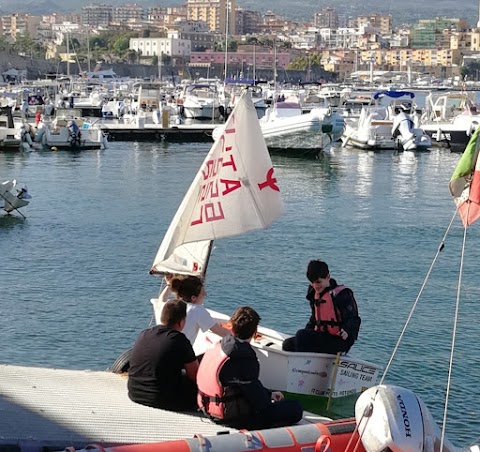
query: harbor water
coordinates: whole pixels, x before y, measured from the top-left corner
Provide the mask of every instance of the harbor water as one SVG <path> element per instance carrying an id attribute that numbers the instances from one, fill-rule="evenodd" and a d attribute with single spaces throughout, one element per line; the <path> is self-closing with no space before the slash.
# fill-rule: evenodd
<path id="1" fill-rule="evenodd" d="M 0 255 L 2 259 L 0 299 L 0 362 L 33 366 L 102 370 L 108 368 L 119 354 L 131 346 L 139 332 L 150 324 L 153 313 L 149 299 L 158 294 L 159 280 L 148 273 L 161 239 L 211 144 L 128 143 L 112 142 L 106 150 L 76 153 L 43 151 L 26 154 L 0 154 L 0 178 L 26 183 L 33 200 L 23 211 L 27 218 L 0 216 Z M 354 289 L 362 320 L 360 335 L 350 354 L 386 366 L 455 209 L 447 184 L 460 155 L 442 149 L 423 153 L 368 152 L 338 148 L 332 154 L 313 159 L 272 156 L 276 176 L 284 197 L 286 213 L 268 229 L 216 242 L 207 274 L 207 306 L 229 314 L 239 305 L 250 305 L 260 313 L 263 325 L 291 333 L 305 325 L 309 315 L 305 270 L 309 259 L 319 258 L 328 261 L 332 277 Z M 425 402 L 440 425 L 443 416 L 463 233 L 460 220 L 456 218 L 424 291 L 386 381 L 413 389 Z M 480 336 L 478 266 L 480 255 L 480 228 L 478 224 L 468 228 L 446 434 L 456 444 L 462 447 L 476 440 L 480 433 L 479 384 L 480 360 L 477 341 Z"/>

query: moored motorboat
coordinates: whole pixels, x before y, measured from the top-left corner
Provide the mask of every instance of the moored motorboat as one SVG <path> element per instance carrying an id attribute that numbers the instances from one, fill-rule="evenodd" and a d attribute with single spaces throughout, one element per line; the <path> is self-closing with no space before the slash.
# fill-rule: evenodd
<path id="1" fill-rule="evenodd" d="M 413 92 L 399 91 L 378 91 L 372 97 L 371 104 L 363 107 L 358 118 L 346 118 L 346 124 L 342 139 L 344 146 L 350 146 L 362 149 L 397 149 L 409 151 L 414 150 L 427 150 L 431 145 L 431 138 L 417 125 L 416 107 L 412 102 L 415 96 Z M 391 98 L 390 105 L 380 105 L 380 100 L 384 98 Z"/>
<path id="2" fill-rule="evenodd" d="M 311 149 L 315 153 L 324 148 L 333 142 L 338 140 L 343 133 L 344 123 L 343 118 L 329 107 L 317 108 L 312 109 L 307 113 L 303 113 L 299 100 L 295 98 L 288 98 L 283 101 L 276 101 L 272 106 L 268 108 L 265 115 L 260 121 L 261 129 L 267 145 L 271 149 L 289 149 L 295 151 L 295 149 Z"/>
<path id="3" fill-rule="evenodd" d="M 57 111 L 57 116 L 50 122 L 42 122 L 38 124 L 34 140 L 35 142 L 44 144 L 42 145 L 49 149 L 79 150 L 100 149 L 107 147 L 107 138 L 99 125 L 89 123 L 76 114 L 74 110 Z"/>
<path id="4" fill-rule="evenodd" d="M 442 93 L 430 93 L 426 99 L 426 105 L 424 113 L 422 114 L 420 126 L 424 132 L 430 136 L 432 141 L 433 146 L 458 148 L 462 150 L 469 141 L 473 133 L 480 124 L 480 115 L 471 95 L 465 92 L 444 92 Z"/>

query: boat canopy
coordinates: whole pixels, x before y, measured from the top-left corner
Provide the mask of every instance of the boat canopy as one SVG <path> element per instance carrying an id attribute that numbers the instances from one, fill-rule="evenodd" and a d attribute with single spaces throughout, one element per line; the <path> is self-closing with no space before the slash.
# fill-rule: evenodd
<path id="1" fill-rule="evenodd" d="M 227 84 L 247 85 L 253 85 L 255 84 L 255 80 L 254 79 L 238 78 L 225 78 L 224 82 Z"/>
<path id="2" fill-rule="evenodd" d="M 404 96 L 409 96 L 412 100 L 415 96 L 416 95 L 412 92 L 402 91 L 391 91 L 383 90 L 385 91 L 380 91 L 376 92 L 373 96 L 373 99 L 377 100 L 379 97 L 386 96 L 393 98 L 400 98 Z"/>

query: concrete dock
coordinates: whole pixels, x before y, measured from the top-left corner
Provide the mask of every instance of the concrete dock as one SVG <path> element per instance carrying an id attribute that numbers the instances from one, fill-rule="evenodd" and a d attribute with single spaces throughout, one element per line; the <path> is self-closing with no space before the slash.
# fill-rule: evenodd
<path id="1" fill-rule="evenodd" d="M 93 443 L 105 446 L 148 443 L 193 437 L 197 433 L 207 436 L 234 430 L 215 424 L 199 413 L 184 414 L 156 409 L 136 404 L 129 400 L 127 393 L 127 377 L 106 371 L 70 370 L 0 365 L 0 452 L 33 452 L 58 451 L 70 446 L 80 449 Z M 317 422 L 326 419 L 306 412 L 303 423 Z"/>
<path id="2" fill-rule="evenodd" d="M 102 123 L 100 126 L 103 131 L 108 134 L 108 141 L 149 141 L 154 140 L 187 141 L 200 141 L 213 142 L 212 135 L 213 130 L 220 124 L 210 123 L 203 123 L 170 125 L 167 127 L 157 124 L 144 124 L 142 128 L 134 125 L 121 123 Z"/>

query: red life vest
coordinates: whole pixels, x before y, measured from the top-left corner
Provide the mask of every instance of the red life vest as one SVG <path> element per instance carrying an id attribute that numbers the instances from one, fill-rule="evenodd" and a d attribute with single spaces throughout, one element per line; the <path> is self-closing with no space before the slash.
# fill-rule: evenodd
<path id="1" fill-rule="evenodd" d="M 221 384 L 219 377 L 222 367 L 229 358 L 222 350 L 219 342 L 211 349 L 207 350 L 200 363 L 197 374 L 197 381 L 198 391 L 197 402 L 200 409 L 209 417 L 217 419 L 224 419 L 225 415 L 225 389 Z"/>
<path id="2" fill-rule="evenodd" d="M 334 335 L 339 335 L 342 323 L 342 317 L 340 311 L 336 308 L 333 299 L 343 290 L 347 287 L 343 285 L 339 285 L 333 289 L 324 293 L 320 300 L 314 300 L 314 306 L 316 322 L 315 330 L 325 332 Z"/>

